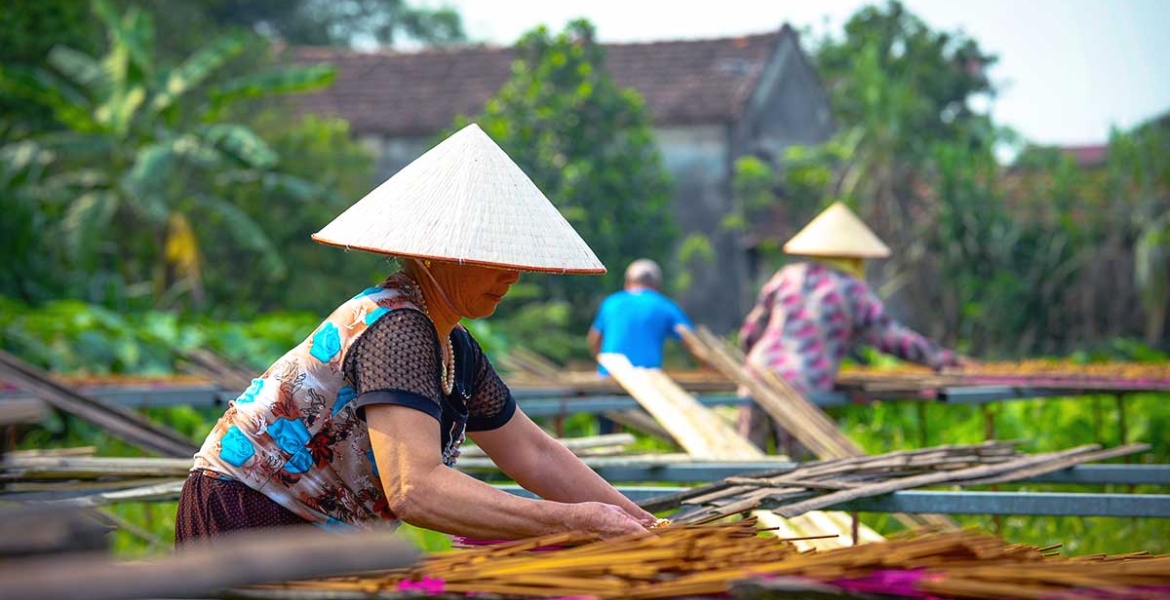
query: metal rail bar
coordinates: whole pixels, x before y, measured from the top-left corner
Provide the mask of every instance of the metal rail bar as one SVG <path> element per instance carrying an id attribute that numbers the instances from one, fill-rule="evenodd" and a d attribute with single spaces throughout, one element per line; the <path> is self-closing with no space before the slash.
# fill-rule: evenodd
<path id="1" fill-rule="evenodd" d="M 1093 516 L 1143 518 L 1170 518 L 1170 495 L 1136 494 L 1048 493 L 1014 492 L 975 492 L 899 491 L 887 495 L 850 501 L 830 508 L 834 510 L 893 513 L 940 514 L 1035 515 L 1048 516 Z M 686 488 L 670 487 L 622 486 L 617 489 L 636 503 L 662 495 L 684 491 Z M 500 489 L 522 496 L 533 497 L 531 493 L 516 485 L 499 485 Z M 776 507 L 765 503 L 762 508 Z"/>
<path id="2" fill-rule="evenodd" d="M 635 461 L 625 464 L 592 466 L 606 481 L 615 482 L 707 483 L 735 476 L 750 476 L 755 473 L 797 467 L 798 463 L 771 462 L 766 464 L 746 462 L 673 463 L 667 464 L 639 464 Z M 1081 465 L 1003 485 L 1044 483 L 1049 484 L 1069 484 L 1102 485 L 1108 484 L 1170 486 L 1170 465 L 1136 465 L 1103 464 L 1099 465 Z M 470 462 L 469 458 L 458 462 L 459 468 L 477 473 L 496 470 L 485 458 L 483 462 Z"/>
<path id="3" fill-rule="evenodd" d="M 958 514 L 1073 516 L 1093 516 L 1143 518 L 1170 518 L 1170 495 L 1156 494 L 1106 494 L 1078 493 L 898 491 L 887 495 L 855 500 L 837 505 L 834 509 L 869 512 Z M 100 494 L 86 494 L 66 500 L 57 500 L 53 503 L 59 505 L 92 507 L 130 501 L 173 501 L 178 498 L 183 482 L 175 482 Z M 687 487 L 618 486 L 618 490 L 633 501 L 640 502 L 663 495 L 679 493 Z M 503 484 L 495 487 L 520 496 L 535 497 L 532 493 L 514 484 Z M 0 497 L 9 500 L 35 500 L 39 494 L 8 494 Z"/>
<path id="4" fill-rule="evenodd" d="M 892 394 L 888 392 L 867 393 L 851 391 L 813 393 L 809 399 L 816 405 L 826 407 L 866 404 L 879 400 L 886 401 L 937 402 L 951 404 L 979 404 L 1004 401 L 1126 393 L 1118 390 L 1079 390 L 981 385 L 942 388 L 926 396 L 911 397 L 907 394 Z M 240 391 L 227 391 L 210 384 L 161 386 L 141 385 L 115 386 L 81 386 L 77 391 L 97 399 L 130 408 L 185 406 L 199 407 L 226 406 Z M 640 408 L 634 398 L 619 394 L 583 394 L 573 388 L 521 388 L 511 391 L 527 415 L 535 417 L 566 416 L 585 413 L 598 414 L 611 411 L 632 410 Z M 750 404 L 751 399 L 729 392 L 695 393 L 696 399 L 705 406 L 734 406 Z M 29 393 L 16 390 L 0 390 L 0 401 L 28 397 Z"/>

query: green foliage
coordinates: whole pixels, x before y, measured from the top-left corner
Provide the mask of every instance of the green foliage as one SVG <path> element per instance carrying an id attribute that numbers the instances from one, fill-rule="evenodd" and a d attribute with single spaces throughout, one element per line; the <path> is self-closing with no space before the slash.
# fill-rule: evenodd
<path id="1" fill-rule="evenodd" d="M 41 63 L 54 45 L 60 44 L 92 53 L 100 44 L 103 36 L 102 28 L 92 19 L 86 3 L 75 0 L 11 0 L 5 4 L 0 25 L 0 53 L 3 57 L 0 65 L 5 71 L 17 65 L 28 69 Z M 24 102 L 19 99 L 0 95 L 0 140 L 8 138 L 8 127 L 51 127 L 51 112 L 38 105 Z"/>
<path id="2" fill-rule="evenodd" d="M 64 373 L 159 375 L 178 372 L 181 352 L 203 347 L 260 371 L 301 341 L 319 324 L 321 317 L 308 313 L 270 313 L 249 322 L 219 321 L 197 316 L 181 317 L 169 312 L 149 311 L 128 316 L 99 306 L 71 300 L 51 301 L 34 310 L 13 300 L 0 297 L 0 347 L 53 372 Z"/>
<path id="3" fill-rule="evenodd" d="M 987 115 L 971 111 L 972 100 L 995 92 L 984 73 L 995 60 L 964 34 L 933 31 L 896 1 L 860 10 L 849 20 L 843 37 L 822 39 L 816 51 L 817 64 L 830 91 L 839 132 L 830 142 L 815 148 L 789 148 L 776 188 L 787 222 L 804 223 L 830 201 L 844 200 L 891 246 L 894 255 L 870 270 L 893 313 L 941 342 L 987 357 L 1061 353 L 1096 343 L 1105 336 L 1143 336 L 1150 345 L 1167 346 L 1165 308 L 1170 304 L 1165 227 L 1170 198 L 1170 171 L 1166 158 L 1170 140 L 1165 120 L 1112 136 L 1105 168 L 1086 170 L 1057 149 L 1027 148 L 1010 171 L 999 166 L 991 150 L 996 141 L 1015 141 L 1014 133 L 996 128 Z M 767 181 L 753 164 L 740 164 L 740 201 L 754 204 L 766 201 Z M 761 246 L 764 261 L 774 268 L 780 260 L 773 246 Z"/>
<path id="4" fill-rule="evenodd" d="M 203 248 L 225 245 L 257 255 L 264 270 L 279 276 L 287 267 L 262 226 L 224 198 L 243 182 L 262 181 L 272 193 L 303 190 L 302 196 L 317 196 L 312 183 L 279 169 L 277 152 L 248 126 L 218 119 L 224 111 L 239 99 L 317 89 L 333 80 L 333 70 L 319 66 L 281 70 L 273 74 L 247 74 L 217 81 L 216 76 L 245 51 L 249 39 L 231 34 L 211 41 L 173 68 L 156 63 L 151 55 L 155 32 L 148 14 L 132 7 L 122 15 L 101 0 L 93 8 L 108 32 L 109 44 L 105 55 L 98 58 L 63 45 L 54 45 L 41 69 L 7 68 L 0 76 L 0 93 L 45 107 L 64 130 L 29 131 L 8 140 L 0 154 L 13 159 L 3 163 L 0 186 L 15 199 L 15 235 L 4 242 L 14 251 L 13 276 L 0 278 L 3 293 L 34 301 L 67 294 L 123 306 L 174 305 L 184 300 L 197 304 L 205 302 Z M 217 231 L 195 225 L 205 220 L 225 225 Z M 66 287 L 68 279 L 84 279 L 88 285 Z M 55 236 L 61 244 L 47 244 Z"/>
<path id="5" fill-rule="evenodd" d="M 674 278 L 670 288 L 678 295 L 684 292 L 693 284 L 691 273 L 693 268 L 699 264 L 712 264 L 716 258 L 715 251 L 708 237 L 700 232 L 691 232 L 681 242 L 676 253 L 676 260 L 680 268 Z M 734 219 L 727 224 L 734 224 Z"/>
<path id="6" fill-rule="evenodd" d="M 722 228 L 742 231 L 746 231 L 749 224 L 754 222 L 773 207 L 775 198 L 776 173 L 770 164 L 754 156 L 745 156 L 734 160 L 732 186 L 735 202 L 735 209 L 728 213 L 721 224 Z"/>
<path id="7" fill-rule="evenodd" d="M 604 49 L 595 41 L 593 27 L 584 21 L 577 21 L 555 36 L 542 26 L 522 36 L 516 47 L 518 58 L 512 67 L 512 77 L 489 102 L 477 122 L 526 172 L 588 243 L 611 272 L 600 280 L 582 277 L 544 276 L 525 277 L 540 286 L 543 301 L 568 302 L 571 308 L 568 324 L 582 337 L 603 292 L 621 288 L 623 267 L 639 257 L 666 257 L 672 246 L 676 230 L 669 210 L 669 183 L 652 135 L 648 113 L 636 91 L 617 87 L 604 67 Z M 507 317 L 512 307 L 505 305 L 501 312 Z M 456 127 L 469 121 L 461 117 Z"/>
<path id="8" fill-rule="evenodd" d="M 466 36 L 459 13 L 448 7 L 412 6 L 405 0 L 201 0 L 199 4 L 213 22 L 253 29 L 292 45 L 331 46 L 349 46 L 373 43 L 392 45 L 405 41 L 426 45 L 441 45 L 464 41 Z"/>
<path id="9" fill-rule="evenodd" d="M 226 314 L 261 314 L 267 310 L 311 311 L 324 316 L 333 310 L 339 302 L 363 287 L 379 282 L 392 270 L 383 257 L 363 252 L 351 252 L 312 243 L 309 237 L 369 190 L 374 166 L 371 154 L 355 142 L 347 122 L 335 118 L 307 116 L 289 127 L 290 117 L 282 111 L 268 110 L 254 118 L 250 127 L 280 153 L 282 172 L 250 173 L 234 180 L 222 199 L 234 209 L 203 220 L 200 225 L 220 237 L 223 230 L 255 223 L 279 254 L 280 260 L 260 269 L 240 270 L 243 257 L 238 247 L 220 243 L 202 246 L 207 293 Z"/>
<path id="10" fill-rule="evenodd" d="M 961 32 L 936 32 L 897 1 L 889 1 L 884 7 L 868 6 L 855 13 L 844 26 L 844 37 L 822 39 L 815 53 L 818 70 L 831 94 L 835 118 L 848 127 L 863 126 L 866 132 L 874 136 L 876 144 L 888 147 L 894 155 L 904 158 L 924 158 L 935 141 L 966 139 L 987 150 L 993 140 L 988 116 L 973 111 L 968 102 L 974 96 L 995 92 L 986 72 L 998 59 L 980 49 L 978 42 Z"/>
<path id="11" fill-rule="evenodd" d="M 567 302 L 547 301 L 525 303 L 515 308 L 507 318 L 497 324 L 502 331 L 506 331 L 508 339 L 518 345 L 562 364 L 574 358 L 589 356 L 584 334 L 581 329 L 570 326 L 571 308 Z"/>
<path id="12" fill-rule="evenodd" d="M 323 0 L 192 0 L 162 3 L 151 0 L 110 0 L 123 8 L 134 7 L 152 13 L 157 29 L 155 53 L 167 62 L 177 61 L 204 45 L 207 40 L 223 33 L 239 33 L 263 36 L 264 44 L 253 45 L 252 60 L 238 61 L 243 64 L 266 60 L 276 48 L 297 46 L 328 46 L 369 48 L 376 45 L 433 46 L 457 43 L 466 38 L 459 14 L 450 8 L 400 0 L 346 0 L 339 2 Z M 70 1 L 86 16 L 85 2 Z M 67 45 L 89 51 L 93 48 L 62 41 Z M 41 38 L 50 39 L 58 33 L 51 30 Z"/>

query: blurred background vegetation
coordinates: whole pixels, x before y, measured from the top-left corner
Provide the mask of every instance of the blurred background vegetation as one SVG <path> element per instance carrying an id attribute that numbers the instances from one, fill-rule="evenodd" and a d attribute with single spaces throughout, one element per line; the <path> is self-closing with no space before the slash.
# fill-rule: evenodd
<path id="1" fill-rule="evenodd" d="M 187 2 L 24 0 L 5 4 L 0 32 L 0 347 L 57 373 L 170 374 L 182 350 L 203 346 L 258 370 L 304 338 L 338 302 L 382 277 L 392 268 L 380 258 L 312 244 L 308 236 L 373 187 L 374 160 L 341 119 L 300 113 L 287 99 L 328 86 L 336 74 L 329 64 L 291 66 L 281 52 L 291 45 L 416 47 L 466 42 L 458 13 L 390 0 L 192 0 Z M 805 37 L 831 98 L 838 134 L 823 146 L 790 148 L 784 157 L 744 156 L 735 163 L 738 212 L 726 225 L 739 228 L 779 209 L 794 231 L 833 200 L 848 202 L 894 248 L 894 258 L 874 267 L 881 292 L 927 334 L 979 357 L 1071 356 L 1073 360 L 1167 361 L 1167 308 L 1170 304 L 1170 116 L 1112 134 L 1105 162 L 1086 168 L 1056 149 L 1033 145 L 969 107 L 997 92 L 984 73 L 996 59 L 963 33 L 935 31 L 895 2 L 859 10 L 838 36 Z M 639 95 L 612 83 L 590 24 L 576 21 L 560 33 L 538 28 L 521 39 L 512 78 L 474 119 L 507 149 L 612 266 L 646 255 L 673 255 L 683 265 L 703 240 L 681 240 L 669 216 L 669 185 Z M 469 324 L 491 355 L 519 344 L 562 362 L 588 360 L 583 336 L 598 300 L 621 285 L 619 267 L 607 279 L 526 277 L 492 320 Z M 982 422 L 965 408 L 888 405 L 837 411 L 849 434 L 873 451 L 982 440 Z M 1034 451 L 1110 439 L 1110 417 L 1096 399 L 1007 403 L 997 408 L 1003 436 L 1034 439 Z M 1078 551 L 1124 551 L 1145 540 L 1167 552 L 1165 520 L 1099 524 L 1095 520 L 1009 519 L 1003 527 L 1013 540 L 1041 544 L 1076 541 Z M 96 442 L 105 454 L 135 454 L 94 430 L 60 417 L 24 440 L 27 447 Z M 1131 405 L 1143 419 L 1132 437 L 1155 444 L 1154 462 L 1170 459 L 1167 397 L 1148 395 Z M 218 415 L 175 409 L 151 414 L 200 440 Z M 173 508 L 120 507 L 145 519 L 165 537 Z M 764 242 L 761 259 L 771 269 L 785 261 L 777 239 Z M 997 158 L 1006 147 L 1016 156 L 1009 165 Z M 923 418 L 931 423 L 928 436 L 915 435 Z"/>

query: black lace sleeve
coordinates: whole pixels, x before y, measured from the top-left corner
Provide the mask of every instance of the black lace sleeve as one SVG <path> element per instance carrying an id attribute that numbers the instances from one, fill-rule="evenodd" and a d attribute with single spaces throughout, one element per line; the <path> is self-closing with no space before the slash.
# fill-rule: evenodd
<path id="1" fill-rule="evenodd" d="M 364 407 L 376 404 L 395 404 L 417 409 L 439 419 L 441 414 L 439 377 L 440 351 L 434 327 L 429 318 L 419 311 L 399 308 L 383 315 L 363 333 L 348 351 L 344 364 L 345 376 L 356 391 L 355 410 L 364 421 Z"/>
<path id="2" fill-rule="evenodd" d="M 474 338 L 467 337 L 472 340 L 472 345 L 477 356 L 477 371 L 473 394 L 468 403 L 469 418 L 467 424 L 467 431 L 484 431 L 496 429 L 507 423 L 515 413 L 517 405 L 509 389 L 496 372 Z"/>

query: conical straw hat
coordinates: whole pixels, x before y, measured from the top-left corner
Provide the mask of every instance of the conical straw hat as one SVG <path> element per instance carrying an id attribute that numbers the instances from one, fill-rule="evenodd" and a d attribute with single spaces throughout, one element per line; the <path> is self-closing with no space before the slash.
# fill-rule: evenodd
<path id="1" fill-rule="evenodd" d="M 586 243 L 522 170 L 474 123 L 460 130 L 398 172 L 311 237 L 317 242 L 329 245 L 403 257 L 418 258 L 540 272 L 600 274 L 607 271 Z"/>
<path id="2" fill-rule="evenodd" d="M 890 249 L 856 216 L 842 203 L 836 202 L 821 213 L 784 245 L 783 249 L 787 254 L 808 256 L 866 258 L 884 258 L 890 256 Z"/>

